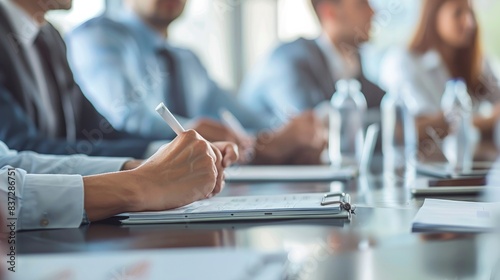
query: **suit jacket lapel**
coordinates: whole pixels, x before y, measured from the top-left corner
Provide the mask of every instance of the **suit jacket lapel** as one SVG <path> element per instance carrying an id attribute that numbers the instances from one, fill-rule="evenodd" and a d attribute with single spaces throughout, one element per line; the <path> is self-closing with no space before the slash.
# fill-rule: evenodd
<path id="1" fill-rule="evenodd" d="M 308 41 L 310 44 L 310 49 L 312 58 L 310 62 L 310 70 L 313 72 L 318 84 L 323 89 L 325 100 L 329 100 L 335 91 L 335 81 L 333 79 L 333 74 L 327 63 L 327 60 L 323 53 L 315 41 Z M 360 65 L 360 73 L 356 79 L 358 79 L 362 86 L 362 90 L 365 95 L 369 107 L 379 107 L 382 98 L 385 93 L 380 88 L 367 79 L 364 74 L 359 51 L 355 51 L 355 54 L 358 58 Z"/>
<path id="2" fill-rule="evenodd" d="M 36 95 L 39 94 L 39 89 L 27 57 L 22 47 L 15 36 L 12 26 L 9 21 L 6 13 L 0 3 L 0 33 L 8 35 L 0 37 L 0 51 L 5 55 L 0 58 L 2 69 L 6 69 L 10 73 L 4 73 L 8 78 L 4 83 L 16 100 L 21 103 L 30 118 L 40 125 L 39 118 L 36 108 L 41 108 L 43 107 Z M 72 98 L 73 94 L 65 93 L 70 89 L 69 79 L 65 79 L 65 69 L 60 68 L 54 72 L 56 80 L 57 94 L 61 99 L 65 121 L 67 138 L 72 139 L 76 138 L 77 125 L 74 107 L 80 101 L 78 97 Z M 56 44 L 62 44 L 64 48 L 58 48 L 53 52 L 60 55 L 55 59 L 65 59 L 65 53 L 64 44 L 58 33 L 55 35 L 56 30 L 51 25 L 51 41 L 54 40 L 54 45 L 60 47 Z M 68 61 L 59 61 L 57 65 L 64 65 Z"/>
<path id="3" fill-rule="evenodd" d="M 4 55 L 0 59 L 0 63 L 4 69 L 10 72 L 8 73 L 3 73 L 5 81 L 1 81 L 15 98 L 25 109 L 32 120 L 37 120 L 38 118 L 35 107 L 38 99 L 34 96 L 38 91 L 35 79 L 25 53 L 15 35 L 12 27 L 2 6 L 0 4 L 0 33 L 7 35 L 0 38 L 0 51 Z"/>
<path id="4" fill-rule="evenodd" d="M 66 136 L 68 140 L 75 140 L 76 138 L 77 122 L 75 108 L 77 108 L 80 101 L 78 94 L 73 94 L 76 86 L 69 64 L 67 60 L 65 44 L 58 31 L 48 22 L 47 30 L 48 38 L 51 44 L 51 52 L 50 58 L 51 62 L 54 67 L 52 69 L 54 73 L 58 97 L 60 98 L 64 116 L 66 131 Z"/>
<path id="5" fill-rule="evenodd" d="M 362 91 L 364 94 L 367 102 L 368 108 L 379 108 L 383 97 L 385 93 L 382 89 L 368 79 L 365 75 L 363 70 L 361 56 L 359 52 L 357 52 L 358 60 L 360 64 L 360 74 L 357 78 L 360 82 L 362 87 Z"/>
<path id="6" fill-rule="evenodd" d="M 12 26 L 8 19 L 7 15 L 4 9 L 0 3 L 0 28 L 2 28 L 2 34 L 6 34 L 6 35 L 2 41 L 5 45 L 5 48 L 17 55 L 14 57 L 19 57 L 21 62 L 31 78 L 34 80 L 34 76 L 29 65 L 28 60 L 24 51 L 21 45 L 16 36 Z"/>
<path id="7" fill-rule="evenodd" d="M 327 61 L 317 43 L 313 40 L 307 40 L 308 48 L 311 58 L 309 62 L 310 70 L 312 73 L 317 85 L 319 85 L 323 93 L 326 100 L 329 100 L 333 94 L 335 89 L 335 81 L 333 81 L 333 75 L 330 68 L 327 63 Z"/>

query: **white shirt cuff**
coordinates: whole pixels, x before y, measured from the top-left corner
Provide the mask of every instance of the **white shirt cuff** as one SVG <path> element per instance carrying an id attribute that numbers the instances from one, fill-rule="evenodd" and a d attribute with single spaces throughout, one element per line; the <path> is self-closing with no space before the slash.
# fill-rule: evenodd
<path id="1" fill-rule="evenodd" d="M 150 157 L 158 151 L 162 146 L 170 143 L 170 141 L 154 141 L 156 142 L 152 142 L 148 147 L 145 153 L 144 158 L 146 158 L 146 159 Z"/>
<path id="2" fill-rule="evenodd" d="M 99 174 L 107 173 L 120 171 L 125 163 L 128 161 L 133 160 L 132 158 L 121 158 L 99 157 L 83 157 L 80 161 L 74 168 L 74 174 L 78 174 L 84 176 L 94 175 Z"/>
<path id="3" fill-rule="evenodd" d="M 21 211 L 18 218 L 19 224 L 19 230 L 40 229 L 73 228 L 77 228 L 81 225 L 84 211 L 84 202 L 83 179 L 81 175 L 33 175 L 29 174 L 25 177 L 21 201 Z"/>

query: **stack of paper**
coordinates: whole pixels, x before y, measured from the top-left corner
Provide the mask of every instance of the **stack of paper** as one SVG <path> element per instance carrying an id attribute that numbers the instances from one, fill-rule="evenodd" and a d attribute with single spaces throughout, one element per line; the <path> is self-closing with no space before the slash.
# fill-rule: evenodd
<path id="1" fill-rule="evenodd" d="M 314 193 L 310 194 L 300 194 L 257 196 L 217 197 L 193 203 L 183 207 L 171 210 L 158 212 L 145 212 L 124 214 L 120 215 L 129 217 L 121 222 L 124 224 L 143 224 L 166 223 L 203 222 L 211 221 L 279 219 L 320 218 L 349 218 L 349 213 L 341 209 L 340 204 L 322 205 L 325 193 Z"/>
<path id="2" fill-rule="evenodd" d="M 423 206 L 418 212 L 413 222 L 413 231 L 420 231 L 456 232 L 481 232 L 490 231 L 495 228 L 495 219 L 498 214 L 500 203 L 469 202 L 431 199 L 426 199 Z"/>
<path id="3" fill-rule="evenodd" d="M 327 165 L 318 165 L 314 166 L 239 166 L 228 168 L 226 171 L 226 180 L 235 182 L 236 181 L 321 181 L 344 180 L 348 180 L 357 176 L 358 172 L 358 168 L 354 166 L 339 168 Z"/>
<path id="4" fill-rule="evenodd" d="M 36 280 L 55 279 L 76 280 L 101 279 L 105 280 L 126 279 L 209 279 L 227 280 L 240 279 L 255 279 L 276 280 L 285 279 L 287 267 L 287 255 L 282 253 L 276 254 L 267 254 L 244 250 L 192 249 L 194 250 L 161 250 L 101 253 L 37 255 L 20 256 L 17 271 L 11 275 L 12 279 L 29 279 Z"/>

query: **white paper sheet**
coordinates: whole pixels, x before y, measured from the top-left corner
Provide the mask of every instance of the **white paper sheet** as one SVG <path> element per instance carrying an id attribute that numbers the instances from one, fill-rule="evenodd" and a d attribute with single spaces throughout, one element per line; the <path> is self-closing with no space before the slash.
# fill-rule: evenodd
<path id="1" fill-rule="evenodd" d="M 488 186 L 453 186 L 429 187 L 429 178 L 419 178 L 414 181 L 413 185 L 410 189 L 412 195 L 475 195 L 484 192 Z"/>
<path id="2" fill-rule="evenodd" d="M 418 230 L 443 231 L 474 232 L 480 232 L 493 230 L 495 226 L 495 219 L 499 209 L 500 203 L 470 202 L 445 200 L 431 199 L 426 199 L 423 206 L 418 212 L 413 222 L 413 228 Z"/>
<path id="3" fill-rule="evenodd" d="M 56 279 L 77 280 L 99 279 L 104 280 L 129 279 L 215 279 L 222 280 L 245 279 L 254 279 L 277 280 L 282 279 L 286 271 L 287 255 L 283 253 L 269 254 L 245 250 L 209 249 L 194 249 L 182 250 L 177 249 L 173 250 L 157 250 L 95 253 L 26 255 L 20 255 L 16 272 L 9 276 L 14 280 L 23 280 L 27 279 L 36 280 Z"/>
<path id="4" fill-rule="evenodd" d="M 127 224 L 135 223 L 176 222 L 209 221 L 236 220 L 261 219 L 298 218 L 316 218 L 327 217 L 332 218 L 336 217 L 340 218 L 344 218 L 348 217 L 348 213 L 342 212 L 339 204 L 335 204 L 322 206 L 321 203 L 324 197 L 325 193 L 314 193 L 310 194 L 297 194 L 258 196 L 218 197 L 196 202 L 180 208 L 166 211 L 133 213 L 123 214 L 130 218 L 121 222 Z M 331 198 L 335 201 L 339 201 L 341 198 Z"/>
<path id="5" fill-rule="evenodd" d="M 319 181 L 342 180 L 347 180 L 356 177 L 358 174 L 358 170 L 355 166 L 338 168 L 327 165 L 318 165 L 316 166 L 240 166 L 228 168 L 226 171 L 226 180 L 229 181 Z"/>

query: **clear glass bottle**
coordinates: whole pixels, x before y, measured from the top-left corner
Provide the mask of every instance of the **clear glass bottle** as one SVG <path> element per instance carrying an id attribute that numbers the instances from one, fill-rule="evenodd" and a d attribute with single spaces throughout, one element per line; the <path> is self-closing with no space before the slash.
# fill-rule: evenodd
<path id="1" fill-rule="evenodd" d="M 338 166 L 342 165 L 359 164 L 364 140 L 364 118 L 367 106 L 366 100 L 361 91 L 361 84 L 355 80 L 339 80 L 336 85 L 336 90 L 331 99 L 331 103 L 332 109 L 330 113 L 329 130 L 329 156 L 332 164 Z"/>
<path id="2" fill-rule="evenodd" d="M 448 134 L 443 140 L 443 153 L 448 160 L 451 168 L 455 171 L 466 172 L 472 168 L 474 142 L 473 138 L 474 134 L 474 129 L 472 121 L 472 102 L 464 81 L 460 79 L 455 79 L 448 82 L 441 101 L 441 108 L 448 125 Z"/>
<path id="3" fill-rule="evenodd" d="M 390 179 L 399 182 L 404 182 L 406 186 L 412 184 L 416 176 L 416 160 L 418 145 L 418 136 L 416 131 L 415 120 L 408 110 L 408 108 L 405 102 L 405 97 L 409 92 L 408 88 L 402 87 L 398 89 L 389 91 L 384 97 L 381 103 L 382 133 L 382 150 L 384 158 L 384 175 Z"/>

